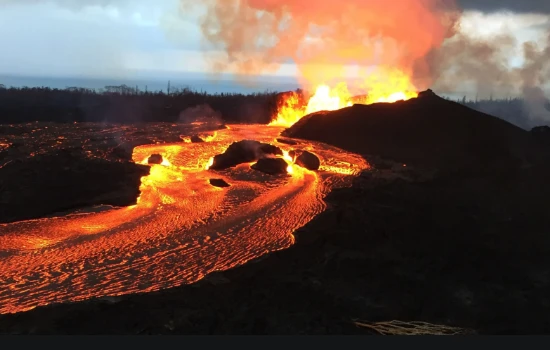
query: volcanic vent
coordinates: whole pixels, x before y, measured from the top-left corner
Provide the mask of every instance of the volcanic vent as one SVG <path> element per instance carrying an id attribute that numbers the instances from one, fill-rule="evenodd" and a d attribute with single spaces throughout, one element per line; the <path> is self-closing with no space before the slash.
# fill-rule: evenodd
<path id="1" fill-rule="evenodd" d="M 493 162 L 523 161 L 529 157 L 532 144 L 528 132 L 500 119 L 471 109 L 460 104 L 443 99 L 429 90 L 419 94 L 418 98 L 392 103 L 378 103 L 367 105 L 358 104 L 333 111 L 321 111 L 307 115 L 282 133 L 283 136 L 324 142 L 359 154 L 373 155 L 406 163 L 438 168 L 453 169 L 465 167 L 481 167 Z"/>
<path id="2" fill-rule="evenodd" d="M 408 75 L 397 69 L 382 68 L 381 67 L 368 78 L 375 82 L 367 88 L 355 87 L 355 91 L 363 93 L 359 95 L 353 95 L 345 82 L 341 82 L 337 84 L 332 88 L 328 85 L 324 84 L 317 86 L 314 93 L 307 99 L 302 90 L 296 92 L 290 91 L 278 95 L 278 113 L 270 125 L 290 127 L 306 115 L 321 111 L 332 111 L 351 106 L 354 104 L 370 104 L 382 102 L 390 103 L 417 97 L 418 94 Z"/>

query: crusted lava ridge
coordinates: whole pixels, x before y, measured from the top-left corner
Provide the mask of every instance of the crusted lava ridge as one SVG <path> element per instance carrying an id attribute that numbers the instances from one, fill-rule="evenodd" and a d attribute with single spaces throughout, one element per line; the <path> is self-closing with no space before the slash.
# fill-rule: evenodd
<path id="1" fill-rule="evenodd" d="M 304 117 L 291 127 L 282 132 L 282 136 L 324 142 L 346 150 L 365 155 L 373 155 L 404 163 L 446 170 L 509 163 L 529 162 L 538 150 L 531 135 L 526 131 L 503 120 L 474 110 L 443 98 L 428 90 L 420 93 L 418 98 L 392 103 L 377 103 L 369 105 L 358 104 L 335 111 L 324 111 L 313 113 Z"/>
<path id="2" fill-rule="evenodd" d="M 141 177 L 149 175 L 149 167 L 128 162 L 116 162 L 60 151 L 55 154 L 41 155 L 23 160 L 19 159 L 9 163 L 0 169 L 0 205 L 2 209 L 0 213 L 0 222 L 10 222 L 38 218 L 64 211 L 99 205 L 125 206 L 135 204 L 140 192 Z"/>
<path id="3" fill-rule="evenodd" d="M 212 170 L 221 170 L 234 167 L 240 164 L 254 162 L 266 156 L 273 155 L 283 155 L 282 151 L 279 147 L 253 140 L 242 140 L 231 144 L 224 153 L 214 156 L 212 165 L 208 168 Z"/>

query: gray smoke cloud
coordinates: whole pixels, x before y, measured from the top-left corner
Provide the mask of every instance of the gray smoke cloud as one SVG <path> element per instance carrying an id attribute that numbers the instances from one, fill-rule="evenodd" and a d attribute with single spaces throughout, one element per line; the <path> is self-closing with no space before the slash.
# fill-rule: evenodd
<path id="1" fill-rule="evenodd" d="M 486 0 L 468 1 L 412 0 L 408 1 L 352 0 L 342 3 L 326 0 L 205 0 L 201 3 L 190 0 L 179 0 L 184 12 L 200 7 L 204 10 L 201 16 L 197 16 L 205 42 L 225 54 L 211 66 L 213 71 L 233 71 L 238 73 L 261 74 L 274 70 L 282 60 L 290 58 L 296 63 L 301 74 L 307 82 L 314 84 L 343 76 L 338 69 L 331 70 L 328 64 L 339 66 L 352 62 L 364 66 L 379 64 L 391 65 L 413 75 L 415 86 L 420 90 L 431 87 L 440 93 L 454 93 L 459 86 L 468 86 L 471 95 L 523 96 L 533 118 L 550 121 L 550 115 L 543 106 L 547 101 L 546 89 L 550 59 L 550 1 L 494 1 Z M 482 18 L 467 29 L 463 26 L 475 16 Z M 546 33 L 543 39 L 533 38 L 533 32 Z M 327 63 L 327 68 L 320 69 L 312 63 Z M 511 62 L 511 57 L 520 57 L 522 62 Z M 324 28 L 318 33 L 310 28 Z M 485 31 L 485 35 L 470 34 Z M 377 44 L 382 48 L 378 51 L 374 50 Z M 533 41 L 522 44 L 525 38 Z M 488 21 L 495 28 L 489 29 Z"/>
<path id="2" fill-rule="evenodd" d="M 178 120 L 179 123 L 186 123 L 200 122 L 212 124 L 223 124 L 221 112 L 215 110 L 207 104 L 202 104 L 196 106 L 187 108 L 180 113 Z"/>
<path id="3" fill-rule="evenodd" d="M 458 0 L 458 3 L 461 8 L 465 10 L 479 11 L 487 13 L 492 13 L 502 11 L 508 11 L 516 13 L 533 13 L 550 14 L 550 2 L 542 0 Z"/>
<path id="4" fill-rule="evenodd" d="M 546 107 L 549 101 L 548 94 L 545 94 L 542 87 L 550 82 L 550 31 L 549 29 L 547 40 L 544 47 L 540 47 L 534 43 L 526 43 L 524 46 L 524 51 L 525 65 L 520 69 L 519 74 L 522 80 L 522 91 L 525 98 L 526 104 L 531 116 L 535 120 L 540 120 L 546 122 L 550 122 L 550 112 Z"/>
<path id="5" fill-rule="evenodd" d="M 352 0 L 347 3 L 354 6 L 350 12 L 340 16 L 343 6 L 336 1 L 278 0 L 242 0 L 240 7 L 232 6 L 233 0 L 204 0 L 204 6 L 211 15 L 202 17 L 202 31 L 209 48 L 225 50 L 224 61 L 215 66 L 220 71 L 232 70 L 260 73 L 273 70 L 281 61 L 291 58 L 298 62 L 327 59 L 327 63 L 337 60 L 345 61 L 349 52 L 360 55 L 368 64 L 373 54 L 362 41 L 373 32 L 385 39 L 383 52 L 395 52 L 396 43 L 406 47 L 396 62 L 401 65 L 414 64 L 415 82 L 419 88 L 433 87 L 439 93 L 452 93 L 458 85 L 468 83 L 473 93 L 485 98 L 491 95 L 524 97 L 529 111 L 534 119 L 550 122 L 550 114 L 544 106 L 549 101 L 547 87 L 550 82 L 550 0 L 455 0 L 458 7 L 465 11 L 477 11 L 487 14 L 495 14 L 505 11 L 511 14 L 536 14 L 540 17 L 546 17 L 548 21 L 532 25 L 532 29 L 545 34 L 545 38 L 525 43 L 518 42 L 518 35 L 513 29 L 501 31 L 497 34 L 474 38 L 454 29 L 454 19 L 444 19 L 441 7 L 451 7 L 451 1 L 435 0 L 411 0 L 405 17 L 401 16 L 405 2 Z M 90 6 L 123 8 L 137 0 L 0 0 L 0 6 L 19 6 L 52 3 L 77 11 Z M 330 31 L 319 34 L 304 48 L 302 39 L 312 23 L 328 24 Z M 198 1 L 180 0 L 181 8 L 185 13 L 202 4 Z M 510 56 L 520 56 L 524 60 L 519 66 L 510 64 Z M 327 72 L 317 70 L 301 72 L 312 77 Z"/>
<path id="6" fill-rule="evenodd" d="M 548 91 L 550 83 L 550 15 L 547 24 L 539 25 L 537 29 L 543 34 L 539 41 L 518 42 L 518 38 L 512 30 L 503 31 L 497 35 L 489 35 L 482 38 L 475 38 L 460 32 L 429 54 L 430 75 L 434 82 L 433 87 L 436 91 L 451 94 L 460 86 L 467 84 L 474 89 L 475 94 L 481 98 L 496 97 L 508 97 L 519 96 L 524 98 L 525 107 L 533 122 L 550 123 L 550 112 L 546 107 L 549 101 Z M 514 65 L 509 61 L 513 55 L 522 57 L 522 63 Z"/>

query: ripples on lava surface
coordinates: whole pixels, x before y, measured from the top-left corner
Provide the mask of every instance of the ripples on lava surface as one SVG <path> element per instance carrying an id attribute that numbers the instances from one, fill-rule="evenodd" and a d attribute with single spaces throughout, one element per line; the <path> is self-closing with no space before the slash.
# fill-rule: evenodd
<path id="1" fill-rule="evenodd" d="M 182 142 L 169 144 L 136 146 L 133 151 L 133 161 L 143 163 L 151 154 L 160 153 L 166 161 L 160 165 L 152 165 L 150 175 L 142 178 L 141 195 L 135 206 L 97 212 L 17 222 L 0 225 L 0 313 L 17 312 L 52 303 L 82 300 L 95 297 L 151 291 L 197 281 L 211 272 L 231 268 L 267 253 L 289 247 L 295 241 L 292 233 L 326 208 L 322 199 L 332 188 L 343 186 L 368 165 L 360 156 L 318 143 L 297 140 L 299 145 L 280 144 L 276 140 L 283 128 L 257 125 L 232 125 L 228 129 L 218 130 L 210 142 L 190 143 Z M 322 163 L 320 170 L 314 173 L 294 165 L 292 175 L 271 176 L 251 169 L 248 163 L 223 171 L 209 171 L 206 167 L 211 157 L 223 152 L 233 141 L 251 139 L 278 145 L 282 150 L 307 149 L 320 156 Z M 232 186 L 220 189 L 209 184 L 211 178 L 222 178 Z"/>

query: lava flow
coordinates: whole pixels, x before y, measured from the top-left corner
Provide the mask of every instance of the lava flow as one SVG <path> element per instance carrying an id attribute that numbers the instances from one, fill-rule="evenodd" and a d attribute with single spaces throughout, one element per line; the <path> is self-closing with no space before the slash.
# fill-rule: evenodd
<path id="1" fill-rule="evenodd" d="M 141 195 L 136 205 L 123 208 L 110 208 L 104 211 L 25 221 L 0 225 L 0 313 L 18 312 L 53 303 L 84 300 L 89 298 L 152 291 L 197 281 L 209 273 L 234 267 L 267 253 L 289 247 L 294 241 L 293 232 L 325 209 L 322 199 L 333 187 L 343 185 L 368 165 L 361 157 L 323 144 L 301 141 L 294 146 L 278 143 L 276 139 L 281 131 L 280 127 L 249 125 L 245 126 L 233 125 L 204 142 L 138 146 L 133 150 L 133 160 L 140 164 L 153 154 L 161 154 L 163 163 L 151 165 L 150 175 L 142 177 Z M 252 169 L 248 163 L 222 171 L 207 170 L 214 155 L 222 153 L 233 141 L 252 139 L 278 146 L 284 151 L 283 157 L 288 163 L 287 174 L 272 176 Z M 291 149 L 309 150 L 321 158 L 321 168 L 314 173 L 293 163 L 294 159 L 288 154 Z M 231 187 L 214 187 L 208 181 L 213 178 L 225 180 Z"/>
<path id="2" fill-rule="evenodd" d="M 304 116 L 316 112 L 337 110 L 354 104 L 391 103 L 403 100 L 407 100 L 418 96 L 416 89 L 406 74 L 397 69 L 379 68 L 376 71 L 369 74 L 359 82 L 354 90 L 366 93 L 362 95 L 352 96 L 346 83 L 339 83 L 333 88 L 324 84 L 317 87 L 314 94 L 309 99 L 306 105 L 302 101 L 298 93 L 293 93 L 284 97 L 279 106 L 277 117 L 272 121 L 270 125 L 289 127 L 294 124 Z"/>

